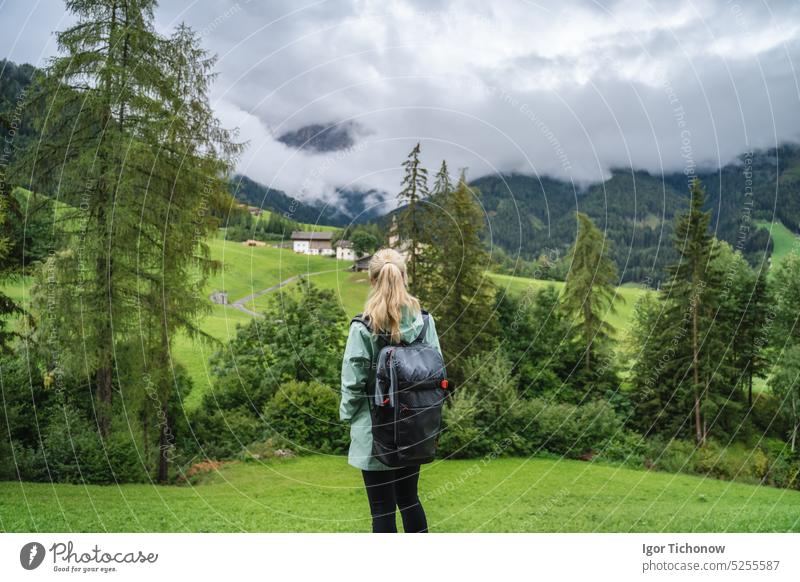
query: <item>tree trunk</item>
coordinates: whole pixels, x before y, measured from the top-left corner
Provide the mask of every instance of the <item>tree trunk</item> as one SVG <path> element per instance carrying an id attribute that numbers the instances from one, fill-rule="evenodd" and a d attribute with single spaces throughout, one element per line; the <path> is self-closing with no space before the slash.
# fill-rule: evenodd
<path id="1" fill-rule="evenodd" d="M 591 368 L 592 364 L 591 351 L 593 336 L 593 331 L 590 323 L 592 315 L 591 310 L 588 304 L 588 298 L 584 302 L 584 321 L 586 337 L 585 367 L 587 374 L 591 374 Z"/>
<path id="2" fill-rule="evenodd" d="M 702 424 L 700 402 L 700 395 L 698 391 L 699 383 L 698 325 L 698 315 L 697 313 L 699 300 L 695 297 L 691 300 L 694 301 L 692 308 L 692 356 L 693 378 L 694 408 L 696 441 L 699 447 L 704 444 L 704 437 L 702 429 Z"/>
<path id="3" fill-rule="evenodd" d="M 160 325 L 160 344 L 156 360 L 159 366 L 157 373 L 158 390 L 160 411 L 159 420 L 160 431 L 159 440 L 158 465 L 157 479 L 159 483 L 166 483 L 168 479 L 169 461 L 169 450 L 172 433 L 169 412 L 169 398 L 172 385 L 169 378 L 170 362 L 169 358 L 170 348 L 170 338 L 167 330 L 169 323 L 167 313 L 168 308 L 167 293 L 162 287 L 162 299 Z"/>
<path id="4" fill-rule="evenodd" d="M 113 373 L 110 361 L 100 366 L 96 372 L 96 383 L 97 415 L 98 429 L 102 438 L 108 437 L 110 433 L 110 419 L 112 402 L 113 384 Z"/>
<path id="5" fill-rule="evenodd" d="M 168 409 L 167 404 L 163 402 L 161 410 L 160 427 L 157 481 L 162 484 L 167 482 L 168 476 L 169 455 L 168 453 L 170 444 L 169 439 L 170 435 Z"/>
<path id="6" fill-rule="evenodd" d="M 111 351 L 113 343 L 113 336 L 109 314 L 105 321 L 98 337 L 101 354 L 96 374 L 96 395 L 98 403 L 97 421 L 100 434 L 104 439 L 110 435 L 110 418 L 112 407 L 113 381 L 113 360 Z M 105 209 L 110 202 L 112 195 L 105 196 L 108 192 L 105 186 L 105 180 L 108 163 L 103 153 L 100 162 L 100 170 L 96 194 L 98 199 L 96 220 L 101 229 L 99 248 L 110 250 L 110 234 L 107 227 Z M 111 254 L 106 262 L 102 250 L 96 258 L 95 275 L 103 291 L 100 295 L 103 301 L 108 301 L 110 311 L 112 299 Z M 106 100 L 104 114 L 103 130 L 108 127 L 112 100 L 111 89 L 110 69 L 107 65 L 102 77 Z M 116 3 L 112 6 L 108 53 L 111 53 L 117 25 L 117 7 Z"/>

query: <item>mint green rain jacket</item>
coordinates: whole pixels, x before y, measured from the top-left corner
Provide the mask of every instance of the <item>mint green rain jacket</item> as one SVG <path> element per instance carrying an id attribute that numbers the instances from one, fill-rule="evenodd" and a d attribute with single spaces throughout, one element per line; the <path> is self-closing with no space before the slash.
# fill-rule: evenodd
<path id="1" fill-rule="evenodd" d="M 391 469 L 372 456 L 372 444 L 371 417 L 366 392 L 366 385 L 370 374 L 374 374 L 376 366 L 373 365 L 377 357 L 379 350 L 377 338 L 370 333 L 363 324 L 356 322 L 351 325 L 343 359 L 341 377 L 341 390 L 340 419 L 351 424 L 350 434 L 351 440 L 348 458 L 349 464 L 363 470 L 387 470 Z M 404 307 L 400 328 L 403 340 L 407 342 L 415 341 L 422 329 L 423 321 L 421 313 L 413 314 Z M 433 317 L 429 315 L 429 324 L 423 341 L 441 351 Z"/>

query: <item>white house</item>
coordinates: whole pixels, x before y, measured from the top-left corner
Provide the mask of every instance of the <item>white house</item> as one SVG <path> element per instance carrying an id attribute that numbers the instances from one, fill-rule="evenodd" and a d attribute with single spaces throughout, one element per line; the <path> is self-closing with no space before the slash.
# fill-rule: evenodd
<path id="1" fill-rule="evenodd" d="M 320 255 L 333 256 L 335 252 L 332 245 L 333 232 L 328 231 L 320 232 L 312 232 L 294 231 L 291 236 L 294 252 L 309 255 Z"/>
<path id="2" fill-rule="evenodd" d="M 344 260 L 355 261 L 357 257 L 351 241 L 345 240 L 341 240 L 336 243 L 336 258 L 339 260 Z"/>

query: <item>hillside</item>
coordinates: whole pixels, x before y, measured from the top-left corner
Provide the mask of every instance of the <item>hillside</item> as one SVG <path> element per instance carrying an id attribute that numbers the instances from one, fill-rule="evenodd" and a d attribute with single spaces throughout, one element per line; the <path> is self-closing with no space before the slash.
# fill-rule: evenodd
<path id="1" fill-rule="evenodd" d="M 338 190 L 338 204 L 334 206 L 317 201 L 304 201 L 288 195 L 282 191 L 268 187 L 242 175 L 236 175 L 231 179 L 230 188 L 231 194 L 239 201 L 258 208 L 276 211 L 298 222 L 342 227 L 355 222 L 360 223 L 377 218 L 379 214 L 368 202 L 369 197 L 375 195 L 374 191 Z"/>
<path id="2" fill-rule="evenodd" d="M 472 180 L 471 185 L 480 190 L 481 200 L 491 227 L 491 244 L 499 246 L 510 255 L 535 260 L 543 253 L 564 255 L 575 237 L 575 210 L 586 212 L 608 236 L 622 280 L 658 284 L 663 275 L 663 267 L 675 258 L 671 238 L 675 215 L 687 207 L 687 178 L 681 171 L 658 175 L 633 169 L 616 169 L 608 181 L 579 189 L 571 183 L 546 177 L 514 174 L 485 176 Z M 772 241 L 764 228 L 747 228 L 747 217 L 771 224 L 780 224 L 791 232 L 800 232 L 800 145 L 787 145 L 742 156 L 735 162 L 717 170 L 698 173 L 708 192 L 707 209 L 714 213 L 713 228 L 717 236 L 740 249 L 751 264 L 756 265 L 772 252 Z M 256 207 L 284 214 L 297 222 L 318 225 L 346 226 L 355 223 L 385 220 L 371 203 L 386 194 L 367 190 L 338 190 L 336 205 L 296 198 L 295 194 L 268 187 L 239 174 L 231 180 L 230 191 L 240 201 Z M 284 134 L 279 138 L 286 146 L 318 152 L 329 152 L 353 145 L 358 136 L 348 124 L 313 124 Z M 10 115 L 35 72 L 34 67 L 2 61 L 0 66 L 4 67 L 3 86 L 0 96 L 0 114 Z M 32 137 L 29 125 L 23 118 L 22 139 L 16 145 L 21 148 Z M 745 191 L 752 183 L 752 192 Z"/>
<path id="3" fill-rule="evenodd" d="M 576 227 L 574 212 L 578 210 L 589 215 L 610 240 L 622 281 L 651 281 L 656 285 L 663 275 L 663 267 L 675 258 L 672 242 L 672 229 L 676 215 L 687 209 L 688 192 L 684 174 L 657 176 L 639 171 L 615 171 L 608 181 L 590 186 L 584 191 L 575 189 L 569 184 L 547 178 L 539 179 L 529 176 L 487 176 L 473 181 L 472 185 L 477 187 L 491 227 L 492 241 L 514 256 L 517 252 L 525 258 L 534 259 L 543 253 L 565 255 L 575 237 Z M 717 173 L 700 174 L 708 193 L 707 209 L 713 213 L 712 227 L 717 237 L 740 249 L 751 264 L 756 265 L 773 250 L 768 232 L 760 228 L 748 227 L 748 217 L 782 224 L 795 230 L 800 213 L 796 200 L 800 198 L 800 183 L 785 181 L 775 194 L 775 163 L 779 164 L 781 175 L 796 173 L 798 160 L 796 146 L 785 146 L 779 157 L 774 150 L 758 153 L 753 158 L 753 196 L 744 195 L 744 165 L 728 165 Z"/>
<path id="4" fill-rule="evenodd" d="M 800 492 L 691 476 L 634 470 L 577 461 L 535 458 L 531 459 L 496 459 L 484 464 L 473 460 L 436 462 L 421 469 L 420 493 L 433 532 L 800 532 Z M 295 459 L 228 464 L 207 475 L 192 487 L 129 484 L 110 486 L 0 482 L 0 531 L 223 532 L 369 532 L 366 496 L 359 471 L 348 466 L 343 456 L 314 456 Z"/>

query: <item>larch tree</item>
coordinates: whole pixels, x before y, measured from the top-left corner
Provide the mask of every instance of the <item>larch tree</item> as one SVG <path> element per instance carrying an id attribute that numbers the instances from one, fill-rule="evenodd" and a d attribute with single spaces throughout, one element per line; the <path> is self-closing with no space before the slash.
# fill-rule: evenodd
<path id="1" fill-rule="evenodd" d="M 611 257 L 610 243 L 587 215 L 577 212 L 578 228 L 576 239 L 570 252 L 571 264 L 566 278 L 562 300 L 562 307 L 578 324 L 578 336 L 584 349 L 583 360 L 584 369 L 588 374 L 592 373 L 595 355 L 615 330 L 607 320 L 608 315 L 615 312 L 614 302 L 618 280 L 616 267 Z"/>
<path id="2" fill-rule="evenodd" d="M 155 153 L 141 140 L 154 133 L 154 126 L 165 119 L 164 97 L 168 90 L 159 65 L 164 44 L 153 26 L 154 0 L 71 0 L 65 3 L 77 22 L 57 35 L 60 55 L 52 59 L 31 97 L 35 108 L 48 113 L 38 121 L 39 144 L 26 160 L 33 188 L 71 205 L 75 210 L 67 221 L 75 242 L 69 248 L 55 249 L 45 268 L 55 272 L 60 285 L 47 291 L 39 285 L 39 291 L 52 296 L 39 298 L 62 311 L 49 314 L 49 324 L 67 323 L 50 332 L 54 352 L 60 351 L 57 365 L 70 368 L 88 378 L 95 390 L 95 415 L 100 435 L 109 436 L 114 391 L 115 340 L 129 336 L 136 323 L 130 307 L 137 294 L 135 256 L 139 218 L 134 207 L 146 188 L 147 175 Z M 81 353 L 70 355 L 75 346 L 81 346 Z"/>
<path id="3" fill-rule="evenodd" d="M 196 320 L 208 308 L 201 289 L 214 266 L 205 239 L 215 229 L 214 210 L 228 200 L 227 177 L 239 147 L 214 117 L 207 96 L 214 60 L 200 46 L 196 34 L 183 25 L 169 38 L 158 34 L 153 27 L 153 0 L 75 0 L 66 3 L 78 22 L 57 35 L 61 54 L 51 62 L 32 96 L 48 114 L 39 121 L 40 145 L 25 161 L 34 188 L 70 204 L 73 210 L 60 226 L 68 243 L 55 248 L 41 271 L 33 300 L 42 319 L 51 369 L 60 368 L 87 378 L 95 393 L 95 415 L 100 434 L 107 438 L 112 428 L 115 395 L 141 408 L 145 442 L 152 431 L 160 447 L 156 462 L 158 480 L 166 480 L 171 426 L 169 406 L 174 401 L 176 380 L 170 356 L 171 339 L 178 330 L 199 336 Z"/>
<path id="4" fill-rule="evenodd" d="M 173 339 L 179 330 L 194 338 L 206 336 L 197 325 L 198 318 L 210 309 L 204 290 L 209 275 L 219 267 L 211 258 L 206 238 L 218 228 L 215 217 L 229 200 L 227 185 L 234 157 L 242 147 L 234 141 L 235 134 L 221 127 L 210 106 L 208 96 L 215 60 L 200 45 L 198 36 L 188 26 L 181 24 L 165 45 L 162 57 L 163 74 L 171 89 L 165 110 L 167 115 L 160 134 L 152 135 L 160 146 L 150 172 L 151 179 L 140 203 L 140 227 L 138 235 L 138 276 L 142 279 L 139 316 L 144 364 L 152 383 L 148 389 L 153 391 L 147 400 L 158 431 L 157 479 L 162 482 L 167 479 L 169 452 L 172 442 L 175 393 L 175 367 L 171 357 Z"/>

